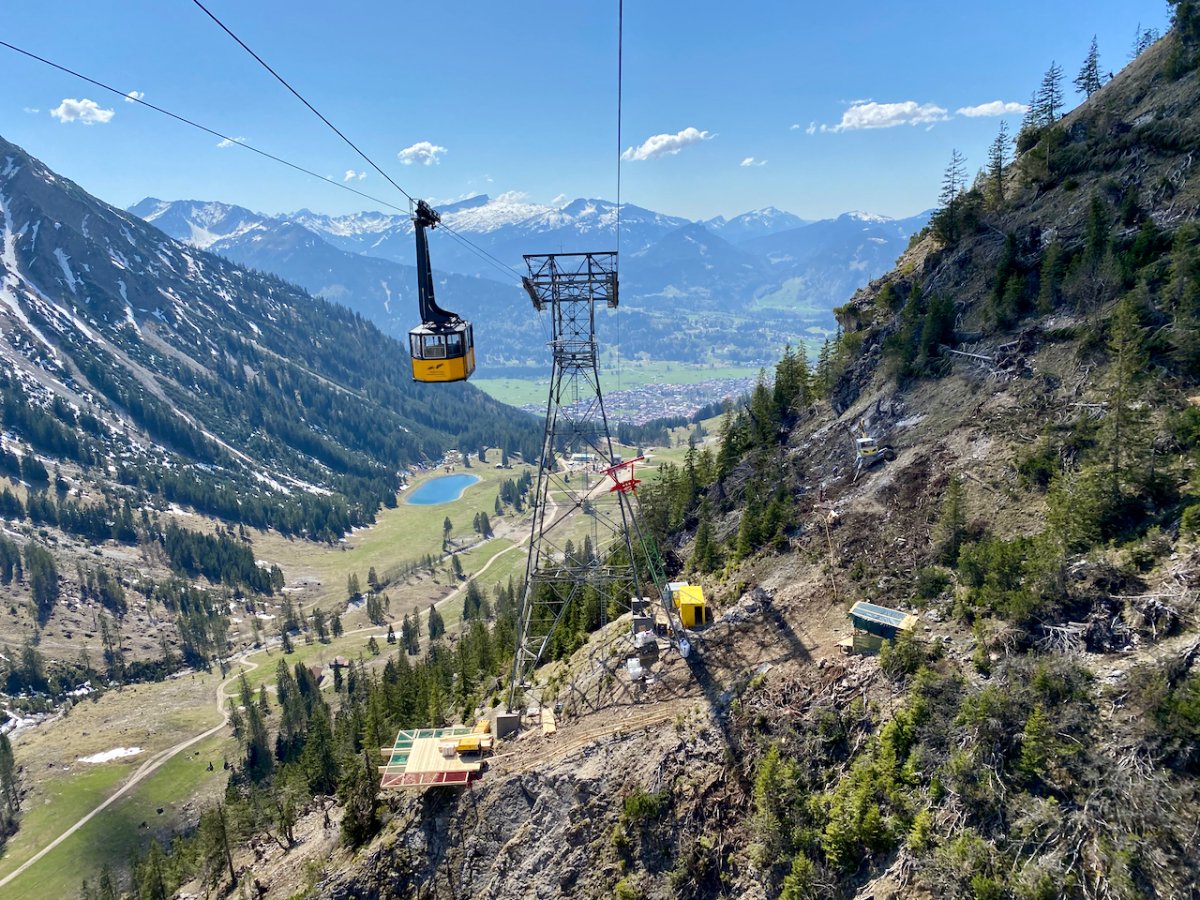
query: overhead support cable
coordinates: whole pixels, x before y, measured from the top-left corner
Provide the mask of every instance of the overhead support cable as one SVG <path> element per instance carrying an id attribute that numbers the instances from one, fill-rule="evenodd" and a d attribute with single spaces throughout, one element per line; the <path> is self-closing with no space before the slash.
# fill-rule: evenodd
<path id="1" fill-rule="evenodd" d="M 386 207 L 407 214 L 406 209 L 318 173 L 312 170 L 252 145 L 133 95 L 133 92 L 126 92 L 27 50 L 23 49 L 0 39 L 0 45 L 26 57 L 147 108 L 236 146 L 241 147 L 265 158 Z"/>
<path id="2" fill-rule="evenodd" d="M 193 0 L 193 3 L 224 31 L 323 122 L 333 131 L 365 161 L 412 203 L 415 199 L 409 194 L 340 130 L 334 125 L 285 79 L 229 28 L 199 0 Z"/>

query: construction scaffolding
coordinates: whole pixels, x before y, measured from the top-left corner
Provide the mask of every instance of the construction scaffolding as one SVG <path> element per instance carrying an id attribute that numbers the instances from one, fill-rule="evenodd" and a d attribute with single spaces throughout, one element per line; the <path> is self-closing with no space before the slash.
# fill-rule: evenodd
<path id="1" fill-rule="evenodd" d="M 644 597 L 631 534 L 638 527 L 631 493 L 632 467 L 614 453 L 599 377 L 599 362 L 595 328 L 597 305 L 614 308 L 618 305 L 616 252 L 525 255 L 530 275 L 522 280 L 537 310 L 550 312 L 552 368 L 539 470 L 535 492 L 530 545 L 518 624 L 517 643 L 507 707 L 511 713 L 523 684 L 545 655 L 556 628 L 575 603 L 587 603 L 604 624 L 611 604 L 626 612 L 635 598 Z M 585 540 L 581 540 L 578 515 L 588 516 Z"/>

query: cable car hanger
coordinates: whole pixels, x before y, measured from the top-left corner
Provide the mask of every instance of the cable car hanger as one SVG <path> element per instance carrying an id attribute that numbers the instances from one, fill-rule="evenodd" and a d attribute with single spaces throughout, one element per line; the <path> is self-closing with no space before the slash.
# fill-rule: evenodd
<path id="1" fill-rule="evenodd" d="M 409 332 L 413 381 L 433 383 L 467 380 L 476 368 L 472 324 L 455 313 L 441 308 L 436 302 L 427 231 L 441 223 L 440 214 L 424 200 L 417 200 L 412 217 L 415 236 L 419 311 L 422 323 Z"/>

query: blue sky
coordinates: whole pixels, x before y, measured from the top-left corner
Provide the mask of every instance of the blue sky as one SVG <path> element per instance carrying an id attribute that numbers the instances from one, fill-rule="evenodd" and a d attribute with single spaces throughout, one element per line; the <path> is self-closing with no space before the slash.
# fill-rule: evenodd
<path id="1" fill-rule="evenodd" d="M 1124 66 L 1138 25 L 1165 30 L 1170 12 L 1163 0 L 1012 0 L 1004 4 L 868 0 L 846 3 L 625 0 L 622 200 L 694 219 L 773 205 L 812 219 L 857 209 L 903 217 L 932 206 L 952 147 L 966 153 L 970 169 L 981 167 L 1000 117 L 957 112 L 991 103 L 1026 103 L 1052 59 L 1064 66 L 1068 87 L 1096 33 L 1104 72 Z M 206 0 L 206 4 L 412 194 L 443 202 L 470 194 L 515 192 L 539 203 L 581 196 L 615 198 L 618 153 L 616 126 L 616 0 L 383 2 L 307 3 L 294 0 Z M 188 0 L 78 0 L 7 5 L 0 38 L 201 122 L 402 207 L 406 202 L 373 171 L 359 179 L 365 165 Z M 300 209 L 342 213 L 378 206 L 230 146 L 0 48 L 0 133 L 110 203 L 126 206 L 144 197 L 218 199 L 273 213 Z M 1014 133 L 1021 113 L 1006 115 Z"/>

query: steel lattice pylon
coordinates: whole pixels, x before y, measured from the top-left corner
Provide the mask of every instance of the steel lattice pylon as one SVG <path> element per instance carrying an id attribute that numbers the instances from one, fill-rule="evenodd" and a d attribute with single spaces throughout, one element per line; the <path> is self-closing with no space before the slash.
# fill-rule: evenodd
<path id="1" fill-rule="evenodd" d="M 584 599 L 598 605 L 602 623 L 610 597 L 627 610 L 631 599 L 644 596 L 634 557 L 631 527 L 637 527 L 632 497 L 618 483 L 621 461 L 614 456 L 599 378 L 595 322 L 597 304 L 617 307 L 616 252 L 525 255 L 530 275 L 522 280 L 537 310 L 549 310 L 552 324 L 551 349 L 553 362 L 524 587 L 518 618 L 517 643 L 507 707 L 514 707 L 517 690 L 542 659 L 556 626 L 572 606 Z M 581 546 L 568 553 L 568 526 L 580 511 L 589 517 L 590 555 Z"/>

